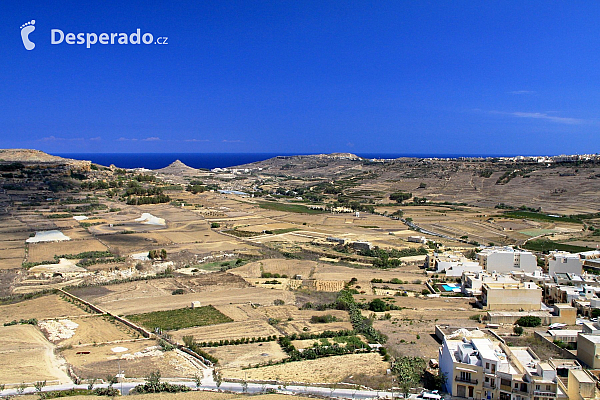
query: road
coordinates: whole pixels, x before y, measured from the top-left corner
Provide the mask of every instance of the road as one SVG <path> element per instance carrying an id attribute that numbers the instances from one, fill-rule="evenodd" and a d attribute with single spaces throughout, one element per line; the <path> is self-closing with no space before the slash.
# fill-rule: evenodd
<path id="1" fill-rule="evenodd" d="M 298 394 L 315 395 L 335 398 L 354 399 L 392 399 L 392 392 L 386 391 L 378 391 L 351 389 L 331 388 L 292 385 L 284 386 L 280 385 L 248 383 L 245 385 L 241 383 L 223 382 L 218 389 L 212 377 L 205 376 L 199 390 L 217 391 L 217 390 L 241 393 L 250 393 L 254 394 L 275 391 L 282 394 Z M 61 390 L 78 389 L 88 389 L 87 385 L 64 384 L 44 387 L 41 391 L 45 392 Z M 114 387 L 122 391 L 122 395 L 128 395 L 130 390 L 141 382 L 124 382 L 115 384 Z M 171 381 L 168 383 L 175 384 L 184 385 L 196 390 L 196 383 L 188 381 Z M 10 396 L 18 394 L 17 389 L 6 389 L 0 393 L 0 396 Z M 36 394 L 35 387 L 28 387 L 23 390 L 23 394 Z M 394 391 L 393 398 L 403 398 L 402 394 Z M 93 387 L 108 387 L 108 384 L 100 384 Z M 417 399 L 416 395 L 411 395 L 409 399 Z"/>

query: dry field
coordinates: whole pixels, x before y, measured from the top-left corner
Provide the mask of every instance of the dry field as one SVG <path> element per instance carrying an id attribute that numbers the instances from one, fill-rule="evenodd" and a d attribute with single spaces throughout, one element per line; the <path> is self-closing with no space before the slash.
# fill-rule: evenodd
<path id="1" fill-rule="evenodd" d="M 280 321 L 275 327 L 283 334 L 288 335 L 295 333 L 309 332 L 312 333 L 319 333 L 328 330 L 334 331 L 343 330 L 351 330 L 352 326 L 349 321 L 349 317 L 347 312 L 339 310 L 315 311 L 317 310 L 299 310 L 294 306 L 283 306 L 259 307 L 257 311 L 264 313 L 265 319 L 272 318 L 276 319 Z M 310 322 L 311 316 L 323 316 L 326 315 L 332 315 L 340 320 L 329 323 L 318 323 L 314 324 Z"/>
<path id="2" fill-rule="evenodd" d="M 165 294 L 150 293 L 154 288 L 148 288 L 147 282 L 134 282 L 140 284 L 130 286 L 131 291 L 110 294 L 104 297 L 99 297 L 94 300 L 94 304 L 117 314 L 133 314 L 189 307 L 192 301 L 199 301 L 204 305 L 211 305 L 216 306 L 234 304 L 247 304 L 259 302 L 271 305 L 275 300 L 280 299 L 289 304 L 293 304 L 295 300 L 293 292 L 250 287 L 246 288 L 219 286 L 209 287 L 204 290 L 199 290 L 194 293 L 188 293 L 181 295 L 172 295 L 170 290 Z"/>
<path id="3" fill-rule="evenodd" d="M 194 336 L 195 340 L 199 342 L 206 341 L 217 341 L 223 339 L 238 339 L 248 337 L 263 337 L 275 335 L 279 336 L 281 333 L 276 329 L 265 321 L 259 320 L 249 320 L 247 321 L 233 322 L 207 326 L 182 329 L 171 333 L 178 342 L 183 343 L 183 336 L 190 335 Z"/>
<path id="4" fill-rule="evenodd" d="M 220 370 L 232 368 L 240 368 L 265 362 L 272 361 L 280 361 L 288 356 L 281 348 L 277 342 L 272 341 L 261 343 L 250 343 L 246 344 L 204 348 L 203 350 L 218 358 L 219 362 Z"/>
<path id="5" fill-rule="evenodd" d="M 291 278 L 295 275 L 300 275 L 305 279 L 310 278 L 313 272 L 320 264 L 314 261 L 300 260 L 276 259 L 265 259 L 258 261 L 249 263 L 240 267 L 234 269 L 230 272 L 245 278 L 260 278 L 262 273 L 267 273 L 284 275 L 284 274 Z"/>
<path id="6" fill-rule="evenodd" d="M 439 344 L 434 336 L 435 324 L 466 327 L 471 326 L 481 326 L 475 321 L 469 320 L 470 316 L 481 313 L 481 310 L 472 308 L 468 298 L 436 298 L 394 297 L 396 305 L 408 308 L 403 310 L 389 311 L 392 317 L 389 321 L 380 319 L 384 313 L 377 313 L 377 318 L 374 322 L 374 327 L 388 336 L 387 347 L 396 355 L 416 356 L 428 359 L 437 357 Z M 370 297 L 365 300 L 370 302 Z"/>
<path id="7" fill-rule="evenodd" d="M 89 251 L 105 251 L 108 249 L 104 245 L 97 240 L 93 239 L 88 240 L 75 240 L 59 242 L 45 242 L 29 244 L 29 253 L 26 261 L 33 262 L 52 261 L 55 255 L 57 256 L 69 254 L 77 254 Z"/>
<path id="8" fill-rule="evenodd" d="M 227 378 L 232 378 L 254 380 L 276 380 L 288 382 L 325 383 L 338 383 L 359 372 L 366 375 L 373 376 L 385 375 L 389 363 L 382 361 L 382 357 L 377 353 L 367 353 L 363 354 L 357 354 L 337 356 L 288 363 L 244 370 L 238 369 L 223 370 L 223 375 Z"/>
<path id="9" fill-rule="evenodd" d="M 89 315 L 78 307 L 68 302 L 63 300 L 57 295 L 48 295 L 8 305 L 0 305 L 0 323 L 9 322 L 15 320 L 35 318 L 39 320 L 77 316 Z"/>
<path id="10" fill-rule="evenodd" d="M 72 337 L 65 339 L 54 341 L 58 346 L 72 346 L 96 344 L 135 339 L 142 338 L 137 332 L 122 324 L 117 321 L 112 321 L 110 317 L 97 315 L 99 316 L 89 316 L 74 318 L 69 318 L 69 321 L 78 324 Z"/>
<path id="11" fill-rule="evenodd" d="M 156 370 L 160 370 L 163 377 L 185 377 L 190 378 L 199 372 L 190 362 L 177 351 L 163 352 L 159 350 L 155 340 L 142 340 L 100 345 L 80 346 L 63 350 L 61 354 L 73 368 L 75 373 L 83 379 L 92 378 L 104 379 L 108 376 L 117 373 L 120 364 L 121 369 L 125 371 L 125 377 L 143 377 Z M 112 349 L 121 350 L 119 346 L 128 350 L 122 351 L 115 351 Z"/>
<path id="12" fill-rule="evenodd" d="M 60 364 L 54 353 L 54 346 L 48 342 L 39 330 L 31 325 L 14 325 L 16 326 L 0 327 L 0 354 L 3 360 L 0 364 L 0 384 L 18 384 L 22 382 L 28 383 L 46 380 L 55 384 L 59 381 L 63 383 L 70 383 L 71 381 L 64 371 L 60 369 Z"/>

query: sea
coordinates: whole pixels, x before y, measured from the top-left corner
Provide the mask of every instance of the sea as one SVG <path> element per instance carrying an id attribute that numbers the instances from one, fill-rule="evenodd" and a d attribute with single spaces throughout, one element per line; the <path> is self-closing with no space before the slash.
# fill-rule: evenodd
<path id="1" fill-rule="evenodd" d="M 56 156 L 80 160 L 88 160 L 96 164 L 104 166 L 114 165 L 120 168 L 135 168 L 158 169 L 163 168 L 178 160 L 190 167 L 199 169 L 226 168 L 265 160 L 278 156 L 307 155 L 307 154 L 265 153 L 57 153 Z M 476 155 L 452 155 L 438 154 L 434 155 L 418 154 L 397 154 L 375 153 L 353 153 L 359 156 L 370 159 L 392 159 L 404 157 L 431 158 L 429 157 L 447 158 L 470 157 L 480 157 Z M 484 157 L 499 157 L 499 155 L 487 155 Z"/>

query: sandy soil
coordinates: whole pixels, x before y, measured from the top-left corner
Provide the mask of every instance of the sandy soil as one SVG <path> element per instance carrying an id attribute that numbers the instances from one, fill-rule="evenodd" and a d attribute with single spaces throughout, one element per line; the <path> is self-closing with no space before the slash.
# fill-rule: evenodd
<path id="1" fill-rule="evenodd" d="M 382 361 L 382 357 L 377 353 L 367 353 L 365 354 L 357 354 L 329 357 L 312 360 L 301 361 L 244 370 L 238 369 L 229 369 L 223 371 L 223 375 L 229 378 L 267 380 L 274 379 L 289 382 L 297 382 L 320 383 L 326 382 L 333 383 L 340 382 L 359 371 L 364 374 L 369 375 L 384 375 L 389 364 Z"/>
<path id="2" fill-rule="evenodd" d="M 0 324 L 14 320 L 37 318 L 38 320 L 73 316 L 89 315 L 78 307 L 68 302 L 63 300 L 57 295 L 46 295 L 30 300 L 23 301 L 18 303 L 7 305 L 0 305 Z"/>
<path id="3" fill-rule="evenodd" d="M 213 355 L 219 359 L 219 363 L 220 369 L 239 368 L 245 367 L 269 361 L 278 361 L 287 357 L 277 342 L 265 342 L 263 343 L 255 343 L 239 345 L 204 348 L 203 350 Z"/>
<path id="4" fill-rule="evenodd" d="M 32 382 L 44 380 L 54 383 L 67 383 L 71 381 L 64 371 L 59 368 L 60 363 L 54 354 L 54 346 L 46 340 L 42 333 L 35 327 L 31 325 L 14 325 L 16 326 L 0 327 L 0 354 L 3 361 L 0 365 L 0 383 L 11 383 Z"/>
<path id="5" fill-rule="evenodd" d="M 209 326 L 197 327 L 178 330 L 171 333 L 178 342 L 183 343 L 183 336 L 192 335 L 198 341 L 211 341 L 223 339 L 237 339 L 247 337 L 263 337 L 275 335 L 279 336 L 280 332 L 265 321 L 253 320 L 242 322 L 232 322 Z"/>
<path id="6" fill-rule="evenodd" d="M 68 320 L 79 325 L 74 329 L 74 333 L 71 337 L 64 339 L 55 341 L 58 345 L 63 346 L 91 344 L 97 344 L 114 341 L 135 339 L 141 337 L 137 332 L 116 321 L 111 321 L 110 317 L 102 316 L 85 316 L 87 317 L 71 318 Z"/>
<path id="7" fill-rule="evenodd" d="M 160 370 L 163 377 L 192 377 L 199 371 L 188 360 L 176 351 L 163 352 L 158 349 L 156 340 L 140 340 L 113 344 L 80 346 L 65 350 L 61 353 L 73 367 L 76 374 L 83 378 L 99 378 L 104 379 L 107 375 L 114 374 L 118 371 L 119 363 L 126 377 L 144 377 L 153 371 Z M 121 351 L 123 347 L 128 350 Z"/>
<path id="8" fill-rule="evenodd" d="M 29 244 L 28 262 L 33 262 L 52 261 L 55 255 L 77 254 L 88 251 L 105 251 L 108 249 L 104 245 L 97 240 L 93 239 L 87 240 L 76 240 L 53 243 L 39 243 Z"/>

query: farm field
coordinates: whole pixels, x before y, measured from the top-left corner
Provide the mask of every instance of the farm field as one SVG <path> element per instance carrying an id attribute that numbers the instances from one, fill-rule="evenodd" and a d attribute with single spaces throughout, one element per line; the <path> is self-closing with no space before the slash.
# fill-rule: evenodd
<path id="1" fill-rule="evenodd" d="M 290 383 L 295 382 L 318 383 L 338 383 L 358 372 L 370 376 L 383 376 L 390 364 L 382 361 L 382 357 L 377 353 L 365 353 L 327 357 L 318 359 L 293 362 L 271 366 L 243 370 L 239 369 L 228 369 L 223 371 L 223 375 L 228 378 L 256 380 L 276 380 Z"/>
<path id="2" fill-rule="evenodd" d="M 279 361 L 287 357 L 287 355 L 281 348 L 278 343 L 274 341 L 259 343 L 251 343 L 245 344 L 203 348 L 204 351 L 218 358 L 220 371 L 232 368 L 240 368 L 265 362 L 272 361 L 274 362 Z"/>
<path id="3" fill-rule="evenodd" d="M 160 370 L 163 377 L 185 377 L 192 378 L 199 370 L 178 351 L 174 350 L 166 352 L 161 351 L 156 340 L 147 339 L 147 340 L 128 341 L 110 344 L 81 346 L 64 349 L 61 354 L 73 368 L 75 373 L 83 379 L 98 378 L 103 379 L 117 371 L 120 363 L 121 369 L 125 371 L 125 376 L 143 377 L 156 370 Z"/>
<path id="4" fill-rule="evenodd" d="M 29 244 L 29 251 L 27 261 L 34 262 L 53 261 L 55 255 L 56 256 L 71 254 L 77 254 L 89 251 L 106 251 L 107 249 L 105 245 L 94 239 L 90 239 L 86 240 L 75 240 L 52 243 L 46 242 Z"/>
<path id="5" fill-rule="evenodd" d="M 29 325 L 0 326 L 0 354 L 3 361 L 0 365 L 0 384 L 19 384 L 23 382 L 33 382 L 46 380 L 53 383 L 67 383 L 71 380 L 61 367 L 60 363 L 54 354 L 54 346 L 46 340 L 42 334 L 35 326 Z"/>
<path id="6" fill-rule="evenodd" d="M 126 340 L 141 338 L 140 334 L 125 325 L 111 319 L 110 317 L 97 315 L 98 316 L 87 316 L 64 319 L 51 320 L 47 320 L 42 323 L 41 329 L 49 340 L 60 346 L 74 346 L 94 344 Z"/>
<path id="7" fill-rule="evenodd" d="M 219 324 L 233 321 L 232 319 L 223 314 L 211 305 L 197 308 L 188 308 L 176 309 L 165 311 L 157 311 L 149 313 L 129 315 L 127 317 L 129 320 L 150 330 L 157 328 L 164 330 L 175 330 L 193 327 Z"/>
<path id="8" fill-rule="evenodd" d="M 15 320 L 36 318 L 38 320 L 76 316 L 90 315 L 80 308 L 62 299 L 57 295 L 45 295 L 33 299 L 27 300 L 12 304 L 0 305 L 0 323 L 5 323 Z"/>
<path id="9" fill-rule="evenodd" d="M 249 337 L 265 337 L 274 335 L 278 336 L 282 334 L 276 329 L 265 321 L 257 320 L 249 320 L 240 322 L 232 322 L 216 325 L 183 329 L 172 332 L 172 337 L 180 343 L 183 343 L 183 336 L 192 335 L 197 342 L 208 341 L 216 341 L 228 339 L 239 339 Z"/>

